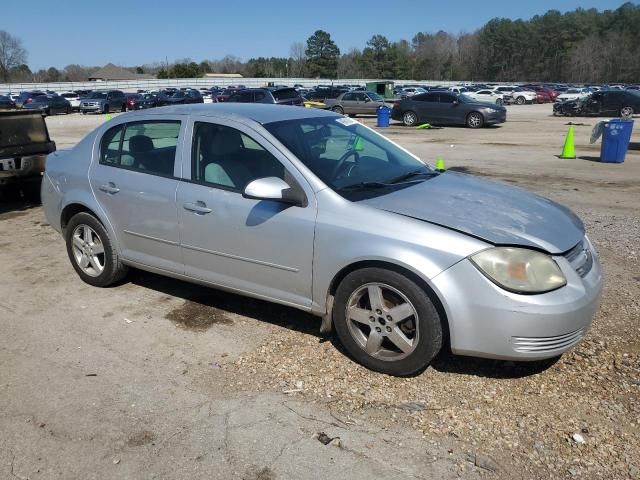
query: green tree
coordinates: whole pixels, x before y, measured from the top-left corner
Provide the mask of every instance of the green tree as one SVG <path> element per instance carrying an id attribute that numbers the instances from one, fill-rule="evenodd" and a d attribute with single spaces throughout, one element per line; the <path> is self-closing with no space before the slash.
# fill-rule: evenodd
<path id="1" fill-rule="evenodd" d="M 332 41 L 329 33 L 318 29 L 314 34 L 307 39 L 307 46 L 305 52 L 307 59 L 306 65 L 309 76 L 316 78 L 318 77 L 327 78 L 336 78 L 337 74 L 338 59 L 340 55 L 340 51 L 336 44 Z"/>

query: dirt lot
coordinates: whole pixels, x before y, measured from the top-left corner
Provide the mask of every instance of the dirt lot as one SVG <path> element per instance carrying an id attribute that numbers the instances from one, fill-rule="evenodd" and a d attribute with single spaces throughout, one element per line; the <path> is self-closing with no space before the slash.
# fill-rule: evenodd
<path id="1" fill-rule="evenodd" d="M 0 203 L 0 377 L 0 478 L 34 479 L 189 478 L 299 479 L 308 478 L 486 478 L 495 479 L 580 478 L 640 479 L 640 129 L 636 128 L 631 151 L 622 165 L 598 163 L 599 145 L 588 145 L 593 119 L 552 118 L 550 105 L 509 107 L 509 121 L 503 126 L 475 131 L 462 128 L 416 130 L 392 125 L 384 134 L 431 162 L 441 155 L 447 167 L 499 179 L 533 190 L 569 206 L 581 216 L 598 251 L 607 277 L 604 298 L 591 332 L 576 349 L 554 362 L 520 364 L 441 355 L 428 370 L 416 378 L 398 379 L 372 373 L 350 361 L 333 341 L 318 334 L 319 320 L 304 313 L 135 271 L 122 286 L 98 290 L 82 283 L 69 264 L 62 239 L 45 222 L 40 208 L 14 199 Z M 105 118 L 73 115 L 48 118 L 49 129 L 59 148 L 68 148 Z M 575 123 L 577 160 L 558 160 L 569 120 Z"/>

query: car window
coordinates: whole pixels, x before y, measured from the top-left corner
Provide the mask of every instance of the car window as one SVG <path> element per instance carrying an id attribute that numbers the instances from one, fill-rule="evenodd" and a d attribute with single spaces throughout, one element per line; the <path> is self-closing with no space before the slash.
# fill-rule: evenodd
<path id="1" fill-rule="evenodd" d="M 458 96 L 450 94 L 442 93 L 439 96 L 439 102 L 442 103 L 452 103 L 458 98 L 456 97 Z"/>
<path id="2" fill-rule="evenodd" d="M 438 100 L 438 94 L 432 93 L 426 93 L 422 94 L 418 94 L 410 98 L 413 100 L 424 102 L 437 102 Z"/>
<path id="3" fill-rule="evenodd" d="M 282 89 L 276 90 L 272 92 L 274 97 L 278 101 L 294 99 L 299 98 L 299 93 L 293 87 L 288 89 Z"/>
<path id="4" fill-rule="evenodd" d="M 285 168 L 275 157 L 252 138 L 238 130 L 227 126 L 210 123 L 196 122 L 194 129 L 192 149 L 192 168 L 191 177 L 194 181 L 238 191 L 243 191 L 247 184 L 258 178 L 275 177 L 285 180 Z"/>
<path id="5" fill-rule="evenodd" d="M 255 91 L 254 94 L 254 101 L 256 102 L 260 102 L 264 100 L 266 96 L 264 92 L 262 91 Z"/>
<path id="6" fill-rule="evenodd" d="M 111 166 L 139 170 L 144 172 L 166 176 L 173 176 L 177 144 L 180 130 L 180 121 L 149 121 L 147 122 L 135 122 L 115 127 L 107 131 L 103 137 L 101 145 L 100 163 Z"/>
<path id="7" fill-rule="evenodd" d="M 348 94 L 344 94 L 342 98 L 342 101 L 351 101 L 355 100 L 355 94 L 353 93 L 346 93 Z"/>

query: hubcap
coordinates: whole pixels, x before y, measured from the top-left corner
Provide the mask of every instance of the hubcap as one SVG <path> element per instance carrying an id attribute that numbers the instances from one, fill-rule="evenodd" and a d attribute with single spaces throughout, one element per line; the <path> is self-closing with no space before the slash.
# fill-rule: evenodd
<path id="1" fill-rule="evenodd" d="M 415 114 L 411 113 L 406 113 L 405 116 L 405 124 L 409 125 L 413 125 L 417 120 Z"/>
<path id="2" fill-rule="evenodd" d="M 74 230 L 72 236 L 72 249 L 75 261 L 80 268 L 89 276 L 96 277 L 100 275 L 104 270 L 105 260 L 104 247 L 101 239 L 97 233 L 88 225 L 80 224 Z"/>
<path id="3" fill-rule="evenodd" d="M 372 357 L 386 361 L 396 361 L 405 358 L 415 350 L 419 340 L 418 317 L 417 311 L 407 297 L 394 287 L 381 283 L 370 283 L 360 287 L 352 293 L 347 304 L 346 313 L 348 328 L 352 337 L 361 348 Z"/>
<path id="4" fill-rule="evenodd" d="M 469 124 L 473 127 L 478 127 L 480 124 L 480 118 L 476 115 L 471 115 L 469 118 Z"/>
<path id="5" fill-rule="evenodd" d="M 633 112 L 632 108 L 630 107 L 624 107 L 621 112 L 623 117 L 631 117 Z"/>

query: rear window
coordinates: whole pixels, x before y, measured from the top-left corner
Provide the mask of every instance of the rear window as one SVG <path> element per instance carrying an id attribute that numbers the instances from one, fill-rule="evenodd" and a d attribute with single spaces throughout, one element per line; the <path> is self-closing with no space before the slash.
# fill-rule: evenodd
<path id="1" fill-rule="evenodd" d="M 296 90 L 292 88 L 290 89 L 286 89 L 276 90 L 272 92 L 272 93 L 274 97 L 277 101 L 281 100 L 294 99 L 299 97 L 300 95 L 297 90 Z"/>
<path id="2" fill-rule="evenodd" d="M 63 93 L 60 95 L 64 98 L 68 98 L 66 99 L 73 98 L 78 98 L 79 96 L 78 94 L 72 93 Z"/>
<path id="3" fill-rule="evenodd" d="M 4 121 L 0 130 L 0 149 L 36 143 L 45 143 L 49 141 L 45 123 L 41 115 L 23 115 L 18 114 L 14 115 L 7 115 L 5 118 L 11 117 L 10 121 Z"/>

